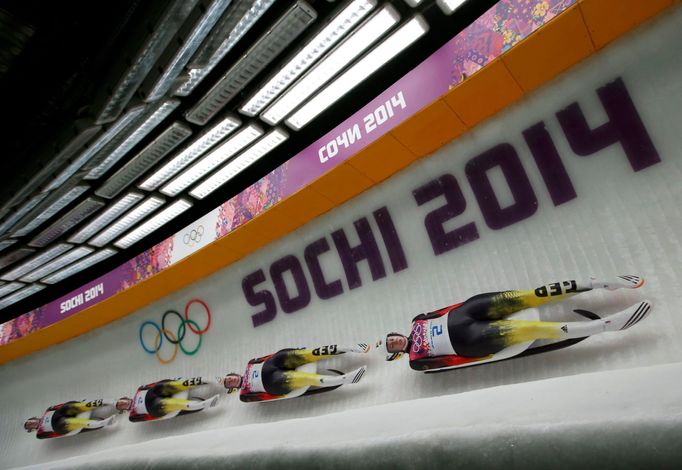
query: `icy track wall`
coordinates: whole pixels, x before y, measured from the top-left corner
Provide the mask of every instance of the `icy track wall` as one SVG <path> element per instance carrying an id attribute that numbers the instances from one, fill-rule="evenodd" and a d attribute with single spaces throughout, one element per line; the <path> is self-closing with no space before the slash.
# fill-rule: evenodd
<path id="1" fill-rule="evenodd" d="M 388 403 L 558 377 L 680 362 L 682 355 L 678 291 L 682 277 L 680 235 L 682 224 L 679 203 L 682 199 L 680 143 L 682 55 L 682 9 L 605 50 L 524 101 L 388 181 L 225 270 L 117 322 L 76 339 L 1 367 L 0 412 L 0 466 L 7 467 L 57 460 L 148 440 L 198 431 L 318 415 Z M 629 331 L 600 335 L 563 351 L 435 375 L 411 372 L 406 361 L 383 363 L 383 354 L 338 357 L 329 365 L 348 370 L 366 361 L 370 367 L 362 383 L 319 396 L 265 404 L 244 404 L 227 395 L 216 409 L 164 422 L 133 424 L 122 420 L 114 429 L 41 442 L 21 430 L 25 418 L 41 413 L 47 406 L 73 399 L 132 395 L 138 385 L 173 376 L 214 376 L 243 369 L 248 359 L 288 347 L 376 340 L 389 331 L 407 332 L 412 317 L 482 292 L 534 286 L 575 277 L 626 273 L 642 274 L 648 282 L 640 291 L 592 292 L 541 310 L 544 319 L 573 318 L 572 309 L 581 307 L 608 314 L 645 297 L 655 302 L 653 315 Z M 211 328 L 203 335 L 201 349 L 191 357 L 180 352 L 172 363 L 163 365 L 142 350 L 138 337 L 139 326 L 148 319 L 159 323 L 166 309 L 180 310 L 193 298 L 204 299 L 214 312 Z M 151 346 L 154 338 L 150 327 L 142 338 Z M 185 346 L 192 349 L 197 338 L 188 333 Z M 191 313 L 203 325 L 202 311 L 198 308 Z M 164 358 L 173 352 L 166 343 L 161 352 Z"/>

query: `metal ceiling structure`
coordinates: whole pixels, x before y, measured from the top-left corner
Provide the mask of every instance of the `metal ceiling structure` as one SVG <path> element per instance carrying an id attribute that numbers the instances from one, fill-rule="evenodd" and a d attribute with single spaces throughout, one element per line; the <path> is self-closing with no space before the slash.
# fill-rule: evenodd
<path id="1" fill-rule="evenodd" d="M 40 306 L 105 273 L 180 230 L 285 162 L 397 80 L 497 2 L 490 0 L 387 1 L 375 0 L 332 1 L 316 0 L 119 0 L 106 2 L 17 0 L 0 2 L 0 101 L 3 105 L 2 142 L 6 179 L 0 189 L 0 323 Z"/>

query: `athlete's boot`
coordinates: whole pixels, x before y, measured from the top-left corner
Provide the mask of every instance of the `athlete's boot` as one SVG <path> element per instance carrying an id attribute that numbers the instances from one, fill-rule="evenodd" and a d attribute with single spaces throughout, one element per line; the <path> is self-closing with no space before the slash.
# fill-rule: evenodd
<path id="1" fill-rule="evenodd" d="M 320 380 L 322 387 L 330 387 L 348 384 L 355 384 L 359 382 L 362 378 L 367 370 L 367 366 L 363 366 L 355 370 L 345 374 L 337 376 L 324 376 Z"/>
<path id="2" fill-rule="evenodd" d="M 620 275 L 611 277 L 603 278 L 591 277 L 590 279 L 592 288 L 601 288 L 609 290 L 614 290 L 622 288 L 628 288 L 633 289 L 641 287 L 645 282 L 642 277 L 634 275 Z"/>

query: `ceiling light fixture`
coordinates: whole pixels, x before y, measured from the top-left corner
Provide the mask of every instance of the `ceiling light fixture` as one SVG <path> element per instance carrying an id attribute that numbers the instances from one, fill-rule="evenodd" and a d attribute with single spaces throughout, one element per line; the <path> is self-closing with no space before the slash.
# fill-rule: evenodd
<path id="1" fill-rule="evenodd" d="M 7 307 L 45 288 L 45 286 L 40 284 L 34 284 L 16 292 L 15 293 L 0 300 L 0 309 Z"/>
<path id="2" fill-rule="evenodd" d="M 88 147 L 51 182 L 43 191 L 48 191 L 54 189 L 60 186 L 74 174 L 112 140 L 125 130 L 134 120 L 141 116 L 145 109 L 145 106 L 138 106 L 133 108 L 117 121 L 102 134 L 101 134 L 93 144 Z"/>
<path id="3" fill-rule="evenodd" d="M 169 90 L 180 73 L 214 26 L 227 7 L 231 4 L 231 0 L 214 0 L 206 11 L 196 23 L 192 30 L 184 41 L 182 47 L 178 50 L 165 68 L 163 73 L 157 80 L 149 93 L 144 100 L 148 102 L 155 101 L 163 97 Z"/>
<path id="4" fill-rule="evenodd" d="M 15 249 L 1 257 L 0 258 L 0 269 L 4 268 L 29 255 L 34 253 L 36 251 L 33 249 L 24 247 L 20 247 Z"/>
<path id="5" fill-rule="evenodd" d="M 191 144 L 148 178 L 138 185 L 138 187 L 147 191 L 152 191 L 165 182 L 192 162 L 209 150 L 238 127 L 242 122 L 232 116 L 228 116 L 219 123 L 209 130 L 201 135 Z"/>
<path id="6" fill-rule="evenodd" d="M 443 10 L 445 14 L 449 15 L 453 13 L 457 9 L 466 1 L 464 0 L 437 0 L 438 6 Z"/>
<path id="7" fill-rule="evenodd" d="M 271 151 L 282 143 L 288 138 L 288 134 L 284 131 L 280 129 L 275 129 L 228 163 L 222 168 L 190 191 L 190 195 L 198 199 L 204 198 L 255 162 Z"/>
<path id="8" fill-rule="evenodd" d="M 163 132 L 150 144 L 129 161 L 113 175 L 99 188 L 94 192 L 99 196 L 111 199 L 114 197 L 168 154 L 189 137 L 192 133 L 191 129 L 187 126 L 179 122 L 175 122 Z"/>
<path id="9" fill-rule="evenodd" d="M 362 24 L 353 34 L 331 52 L 309 72 L 290 88 L 272 105 L 260 116 L 266 122 L 273 125 L 278 123 L 305 101 L 357 57 L 398 23 L 400 16 L 393 7 L 387 5 Z"/>
<path id="10" fill-rule="evenodd" d="M 317 12 L 304 1 L 298 1 L 287 10 L 279 19 L 223 76 L 185 116 L 187 120 L 199 125 L 204 125 L 258 75 L 263 70 L 317 18 Z"/>
<path id="11" fill-rule="evenodd" d="M 99 247 L 103 246 L 134 225 L 142 219 L 163 205 L 165 201 L 159 197 L 151 196 L 120 218 L 115 222 L 88 242 L 88 244 Z"/>
<path id="12" fill-rule="evenodd" d="M 71 263 L 86 256 L 94 251 L 92 248 L 81 246 L 74 249 L 45 264 L 39 268 L 29 273 L 20 279 L 24 282 L 34 282 L 47 275 L 59 269 L 63 266 Z"/>
<path id="13" fill-rule="evenodd" d="M 9 229 L 13 227 L 16 222 L 31 210 L 44 199 L 47 197 L 48 193 L 42 193 L 35 196 L 25 203 L 15 212 L 8 217 L 0 226 L 0 234 L 4 233 Z"/>
<path id="14" fill-rule="evenodd" d="M 180 28 L 199 0 L 174 0 L 164 13 L 162 17 L 155 26 L 153 32 L 143 44 L 132 64 L 121 78 L 110 97 L 108 98 L 95 123 L 100 124 L 115 120 L 128 103 L 138 88 L 171 40 Z"/>
<path id="15" fill-rule="evenodd" d="M 180 100 L 168 100 L 161 104 L 113 151 L 107 156 L 95 167 L 90 170 L 84 179 L 98 179 L 134 147 L 164 120 L 179 106 Z"/>
<path id="16" fill-rule="evenodd" d="M 192 203 L 184 199 L 179 199 L 163 210 L 161 211 L 114 243 L 118 248 L 127 248 L 156 230 L 184 212 L 192 206 Z"/>
<path id="17" fill-rule="evenodd" d="M 160 190 L 163 193 L 170 196 L 175 196 L 201 178 L 207 174 L 247 146 L 263 134 L 262 128 L 252 124 L 244 128 L 199 161 L 171 181 Z"/>
<path id="18" fill-rule="evenodd" d="M 72 248 L 72 245 L 65 243 L 61 243 L 41 252 L 20 265 L 7 272 L 0 275 L 0 279 L 9 281 L 13 281 L 39 267 Z"/>
<path id="19" fill-rule="evenodd" d="M 106 248 L 97 252 L 50 275 L 42 279 L 40 281 L 49 284 L 54 284 L 75 274 L 108 258 L 116 253 L 115 249 Z"/>
<path id="20" fill-rule="evenodd" d="M 19 289 L 24 286 L 24 284 L 17 282 L 11 282 L 0 286 L 0 297 L 3 297 Z"/>
<path id="21" fill-rule="evenodd" d="M 29 246 L 38 247 L 43 247 L 55 240 L 60 236 L 88 217 L 93 213 L 105 205 L 102 201 L 91 198 L 87 198 L 50 225 L 28 243 Z"/>
<path id="22" fill-rule="evenodd" d="M 108 225 L 132 206 L 144 198 L 143 194 L 135 192 L 130 192 L 111 205 L 98 216 L 68 239 L 69 242 L 78 243 L 83 243 L 96 233 Z"/>
<path id="23" fill-rule="evenodd" d="M 240 109 L 241 113 L 254 117 L 340 40 L 376 6 L 376 0 L 356 0 L 351 3 L 337 15 L 310 41 L 254 94 L 248 100 Z"/>
<path id="24" fill-rule="evenodd" d="M 188 75 L 184 82 L 172 93 L 176 96 L 188 96 L 196 87 L 213 69 L 234 46 L 241 38 L 260 18 L 274 2 L 274 0 L 255 0 L 247 10 L 248 3 L 244 1 L 235 2 L 232 8 L 227 11 L 227 15 L 209 36 L 200 50 L 192 61 Z"/>
<path id="25" fill-rule="evenodd" d="M 291 127 L 298 130 L 304 126 L 322 112 L 328 109 L 340 98 L 369 77 L 386 63 L 401 52 L 428 31 L 428 26 L 421 16 L 417 16 L 406 23 L 336 79 L 293 114 L 286 122 Z"/>
<path id="26" fill-rule="evenodd" d="M 62 195 L 53 194 L 52 200 L 52 204 L 46 208 L 42 208 L 37 214 L 35 210 L 28 214 L 22 221 L 27 221 L 21 228 L 15 231 L 12 235 L 17 237 L 26 235 L 56 214 L 78 197 L 90 187 L 87 185 L 80 185 L 72 188 Z"/>

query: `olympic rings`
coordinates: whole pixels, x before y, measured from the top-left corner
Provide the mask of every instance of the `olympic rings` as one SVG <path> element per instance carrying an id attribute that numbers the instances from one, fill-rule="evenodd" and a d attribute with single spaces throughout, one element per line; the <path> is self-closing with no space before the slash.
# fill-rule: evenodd
<path id="1" fill-rule="evenodd" d="M 155 354 L 158 360 L 162 364 L 167 364 L 172 362 L 176 358 L 178 350 L 178 346 L 179 342 L 177 340 L 174 344 L 174 351 L 169 359 L 162 359 L 159 353 L 160 351 L 160 341 L 162 341 L 161 331 L 163 331 L 163 335 L 167 337 L 166 335 L 170 333 L 170 334 L 174 336 L 172 332 L 164 329 L 158 331 L 155 337 Z"/>
<path id="2" fill-rule="evenodd" d="M 185 310 L 185 319 L 189 320 L 189 309 L 192 304 L 197 303 L 201 305 L 205 308 L 207 316 L 207 323 L 203 330 L 198 330 L 193 329 L 192 325 L 190 323 L 189 326 L 190 330 L 199 335 L 201 335 L 207 331 L 211 327 L 212 316 L 209 308 L 207 304 L 203 301 L 199 299 L 195 298 L 190 300 L 186 305 Z M 198 327 L 197 323 L 191 322 L 194 323 Z"/>
<path id="3" fill-rule="evenodd" d="M 198 335 L 199 340 L 197 346 L 192 351 L 185 350 L 182 343 L 178 341 L 178 344 L 183 353 L 187 355 L 194 355 L 200 348 L 202 343 L 202 339 L 203 333 Z M 192 329 L 192 324 L 198 328 L 198 324 L 192 320 L 184 320 L 178 328 L 178 333 L 182 327 L 184 333 L 185 324 L 189 325 L 190 329 Z"/>
<path id="4" fill-rule="evenodd" d="M 150 354 L 155 354 L 155 350 L 150 350 L 145 346 L 142 335 L 145 326 L 150 325 L 157 329 L 158 334 L 160 335 L 161 330 L 159 326 L 154 322 L 149 320 L 142 323 L 140 327 L 139 333 L 139 337 L 140 343 L 144 351 Z M 161 339 L 161 343 L 158 345 L 158 349 L 160 349 L 163 339 Z"/>
<path id="5" fill-rule="evenodd" d="M 184 312 L 184 318 L 178 311 L 171 309 L 167 310 L 162 316 L 161 325 L 151 320 L 146 320 L 140 325 L 139 334 L 139 340 L 142 348 L 146 353 L 154 355 L 161 364 L 167 364 L 174 361 L 179 349 L 184 354 L 190 356 L 195 354 L 200 350 L 202 343 L 202 337 L 210 328 L 212 321 L 212 316 L 210 308 L 203 300 L 195 298 L 187 302 Z M 205 310 L 207 318 L 205 327 L 201 328 L 198 322 L 190 318 L 190 308 L 194 303 L 202 305 Z M 148 325 L 157 330 L 156 331 L 153 350 L 144 343 L 144 330 Z M 193 349 L 185 349 L 183 342 L 186 337 L 187 329 L 199 337 L 198 342 Z M 176 332 L 167 328 L 166 321 L 169 315 L 174 315 L 181 319 Z M 168 358 L 163 358 L 160 352 L 164 342 L 164 337 L 174 348 L 172 353 Z"/>
<path id="6" fill-rule="evenodd" d="M 162 318 L 161 331 L 164 331 L 164 335 L 168 341 L 172 344 L 177 344 L 183 340 L 187 329 L 184 328 L 184 319 L 180 313 L 174 310 L 168 310 L 163 314 Z M 177 340 L 171 340 L 165 333 L 166 329 L 165 324 L 166 319 L 168 314 L 173 314 L 177 315 L 180 320 L 182 329 L 182 333 L 180 333 L 180 326 L 178 329 Z"/>
<path id="7" fill-rule="evenodd" d="M 196 229 L 193 229 L 188 232 L 184 234 L 183 239 L 184 244 L 191 246 L 200 242 L 204 233 L 204 229 L 203 225 L 199 225 Z"/>

